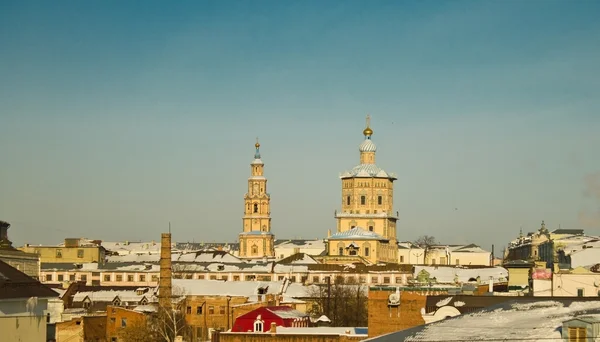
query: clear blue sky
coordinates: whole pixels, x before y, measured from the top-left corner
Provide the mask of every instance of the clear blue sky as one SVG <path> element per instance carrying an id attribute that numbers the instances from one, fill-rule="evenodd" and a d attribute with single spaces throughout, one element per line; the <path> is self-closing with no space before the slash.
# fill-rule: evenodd
<path id="1" fill-rule="evenodd" d="M 280 238 L 323 238 L 335 225 L 333 211 L 341 206 L 339 173 L 357 164 L 365 114 L 371 113 L 379 167 L 398 174 L 394 203 L 401 216 L 397 234 L 402 241 L 427 233 L 446 243 L 473 242 L 499 250 L 522 229 L 532 231 L 545 219 L 549 228 L 585 228 L 592 234 L 600 234 L 600 174 L 600 1 L 220 1 L 2 1 L 0 7 L 0 218 L 14 224 L 9 233 L 15 243 L 58 243 L 65 237 L 84 237 L 108 240 L 156 240 L 171 221 L 175 241 L 234 241 L 242 227 L 243 200 L 256 135 L 260 137 L 272 201 L 273 232 Z"/>

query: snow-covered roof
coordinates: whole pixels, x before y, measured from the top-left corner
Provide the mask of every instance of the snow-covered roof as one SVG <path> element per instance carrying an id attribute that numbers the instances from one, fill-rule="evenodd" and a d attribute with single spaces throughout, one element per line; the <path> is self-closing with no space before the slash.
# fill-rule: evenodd
<path id="1" fill-rule="evenodd" d="M 123 255 L 139 253 L 146 253 L 159 254 L 160 250 L 161 244 L 153 241 L 147 242 L 113 242 L 103 241 L 101 245 L 107 250 L 113 252 Z"/>
<path id="2" fill-rule="evenodd" d="M 148 313 L 153 312 L 157 312 L 157 307 L 153 305 L 137 305 L 133 310 L 137 312 L 143 312 Z"/>
<path id="3" fill-rule="evenodd" d="M 435 277 L 438 283 L 454 283 L 457 276 L 459 282 L 467 282 L 471 279 L 476 279 L 478 276 L 482 282 L 488 282 L 491 276 L 495 282 L 504 281 L 508 280 L 508 272 L 505 268 L 501 267 L 466 268 L 451 266 L 414 266 L 414 279 L 423 270 L 429 273 L 430 279 Z"/>
<path id="4" fill-rule="evenodd" d="M 327 239 L 332 240 L 345 240 L 349 239 L 364 240 L 387 240 L 386 238 L 374 232 L 368 231 L 360 227 L 355 227 L 347 231 L 336 233 L 332 235 Z"/>
<path id="5" fill-rule="evenodd" d="M 141 301 L 144 297 L 150 302 L 156 301 L 156 298 L 154 297 L 153 292 L 148 289 L 146 292 L 138 294 L 138 292 L 134 290 L 124 290 L 116 291 L 112 290 L 94 291 L 84 291 L 76 293 L 73 298 L 73 302 L 81 302 L 87 297 L 93 302 L 111 302 L 117 297 L 123 302 L 137 302 Z"/>
<path id="6" fill-rule="evenodd" d="M 284 248 L 293 249 L 297 248 L 304 249 L 314 249 L 318 250 L 325 249 L 325 242 L 321 239 L 314 240 L 280 240 L 275 242 L 275 249 L 286 249 Z"/>
<path id="7" fill-rule="evenodd" d="M 283 293 L 284 296 L 299 298 L 306 297 L 310 287 L 297 283 L 292 283 L 288 281 L 273 281 L 269 282 L 255 281 L 234 281 L 208 280 L 173 279 L 173 288 L 180 288 L 181 292 L 187 295 L 204 296 L 241 296 L 251 298 L 256 298 L 259 288 L 266 289 L 266 294 L 274 294 Z"/>
<path id="8" fill-rule="evenodd" d="M 304 318 L 309 317 L 309 315 L 305 313 L 301 312 L 290 307 L 284 306 L 280 306 L 276 307 L 267 307 L 266 309 L 278 316 L 284 319 Z"/>
<path id="9" fill-rule="evenodd" d="M 371 177 L 380 178 L 385 178 L 394 180 L 397 179 L 396 175 L 392 173 L 388 173 L 374 164 L 359 164 L 353 168 L 349 171 L 346 171 L 340 174 L 340 178 L 344 179 L 345 178 L 373 178 Z"/>
<path id="10" fill-rule="evenodd" d="M 329 326 L 321 327 L 281 327 L 277 326 L 277 334 L 286 334 L 309 335 L 337 335 L 360 336 L 367 337 L 367 328 L 343 327 L 327 327 Z"/>
<path id="11" fill-rule="evenodd" d="M 506 341 L 517 339 L 523 341 L 538 341 L 547 340 L 562 341 L 561 330 L 563 322 L 578 316 L 584 315 L 593 319 L 600 317 L 600 301 L 576 301 L 563 303 L 558 301 L 539 301 L 537 302 L 523 303 L 509 302 L 490 307 L 485 309 L 402 331 L 365 340 L 378 342 L 397 341 L 481 341 L 489 340 Z"/>
<path id="12" fill-rule="evenodd" d="M 366 138 L 359 146 L 359 151 L 362 152 L 376 152 L 376 146 L 373 141 L 369 138 Z"/>

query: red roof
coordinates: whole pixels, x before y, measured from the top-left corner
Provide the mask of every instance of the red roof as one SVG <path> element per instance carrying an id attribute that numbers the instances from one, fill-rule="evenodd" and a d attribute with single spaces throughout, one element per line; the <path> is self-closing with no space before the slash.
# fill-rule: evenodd
<path id="1" fill-rule="evenodd" d="M 287 306 L 269 306 L 267 307 L 261 307 L 247 313 L 237 318 L 232 328 L 232 332 L 242 332 L 253 331 L 254 327 L 254 322 L 259 318 L 263 323 L 263 331 L 269 331 L 272 322 L 279 326 L 289 327 L 298 326 L 307 326 L 309 321 L 309 315 L 306 314 Z"/>

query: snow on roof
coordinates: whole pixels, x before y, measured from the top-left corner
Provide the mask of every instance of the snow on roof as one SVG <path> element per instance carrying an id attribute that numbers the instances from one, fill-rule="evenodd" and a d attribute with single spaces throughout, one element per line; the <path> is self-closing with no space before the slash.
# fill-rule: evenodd
<path id="1" fill-rule="evenodd" d="M 321 239 L 314 240 L 292 240 L 280 241 L 275 243 L 275 249 L 283 248 L 296 249 L 294 248 L 307 249 L 319 249 L 317 250 L 325 249 L 325 242 Z"/>
<path id="2" fill-rule="evenodd" d="M 145 297 L 149 301 L 156 301 L 151 291 L 148 291 L 144 293 L 138 294 L 138 292 L 134 290 L 122 290 L 118 291 L 110 290 L 104 290 L 102 291 L 84 291 L 76 293 L 73 298 L 73 302 L 81 302 L 87 297 L 93 302 L 112 302 L 117 296 L 123 302 L 137 302 L 141 301 Z"/>
<path id="3" fill-rule="evenodd" d="M 276 315 L 284 319 L 304 318 L 309 317 L 309 315 L 305 313 L 301 312 L 290 307 L 284 306 L 279 306 L 277 307 L 266 307 L 266 309 L 270 311 Z"/>
<path id="4" fill-rule="evenodd" d="M 105 249 L 109 251 L 118 253 L 120 255 L 124 255 L 138 253 L 142 253 L 146 254 L 150 253 L 159 254 L 161 244 L 153 241 L 149 242 L 109 242 L 103 241 L 101 244 Z"/>
<path id="5" fill-rule="evenodd" d="M 362 336 L 367 337 L 367 328 L 343 327 L 283 327 L 277 326 L 277 334 L 281 334 L 322 335 L 341 335 Z"/>
<path id="6" fill-rule="evenodd" d="M 366 340 L 383 342 L 390 341 L 483 341 L 488 340 L 507 341 L 514 340 L 516 336 L 520 341 L 562 340 L 561 329 L 562 323 L 574 317 L 582 315 L 589 317 L 592 313 L 594 318 L 600 317 L 600 301 L 574 301 L 567 305 L 557 301 L 539 301 L 527 303 L 516 303 L 512 302 L 504 303 L 468 314 L 464 314 L 456 317 L 378 337 Z"/>
<path id="7" fill-rule="evenodd" d="M 452 266 L 414 266 L 414 275 L 415 279 L 419 273 L 423 270 L 429 273 L 430 279 L 435 277 L 438 283 L 454 283 L 456 275 L 459 282 L 467 282 L 471 279 L 475 279 L 479 276 L 481 281 L 487 282 L 492 276 L 495 282 L 502 281 L 506 281 L 508 278 L 508 272 L 505 268 L 501 267 L 469 268 L 464 268 Z"/>
<path id="8" fill-rule="evenodd" d="M 266 289 L 266 294 L 278 294 L 283 290 L 283 294 L 288 297 L 299 298 L 306 297 L 308 292 L 309 287 L 298 283 L 291 283 L 288 281 L 274 281 L 269 282 L 255 281 L 235 281 L 231 282 L 227 281 L 217 280 L 181 279 L 172 279 L 173 286 L 181 289 L 183 293 L 187 295 L 204 296 L 239 296 L 251 298 L 256 298 L 258 294 L 258 288 Z"/>
<path id="9" fill-rule="evenodd" d="M 138 305 L 140 306 L 136 306 L 133 310 L 139 312 L 143 312 L 147 313 L 152 312 L 157 312 L 157 310 L 156 306 L 150 305 Z"/>
<path id="10" fill-rule="evenodd" d="M 340 178 L 344 179 L 345 178 L 373 178 L 371 177 L 380 178 L 385 178 L 394 180 L 397 179 L 396 175 L 392 173 L 388 173 L 374 164 L 359 164 L 349 171 L 346 171 L 340 174 Z"/>
<path id="11" fill-rule="evenodd" d="M 126 255 L 115 255 L 107 256 L 107 262 L 111 263 L 116 262 L 157 262 L 161 259 L 159 254 L 150 254 L 152 255 L 146 254 L 142 255 L 136 254 L 128 254 Z"/>
<path id="12" fill-rule="evenodd" d="M 344 240 L 348 239 L 369 240 L 387 240 L 386 238 L 374 232 L 368 231 L 360 227 L 355 227 L 347 231 L 336 233 L 332 235 L 327 239 L 332 240 Z"/>
<path id="13" fill-rule="evenodd" d="M 59 298 L 63 298 L 62 297 L 66 291 L 66 289 L 54 288 L 52 288 L 52 290 L 59 294 Z"/>

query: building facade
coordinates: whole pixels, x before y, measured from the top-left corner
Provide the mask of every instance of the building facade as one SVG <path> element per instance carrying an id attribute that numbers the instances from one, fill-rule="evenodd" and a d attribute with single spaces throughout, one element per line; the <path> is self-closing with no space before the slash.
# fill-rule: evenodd
<path id="1" fill-rule="evenodd" d="M 248 190 L 244 197 L 243 232 L 239 234 L 240 250 L 240 258 L 262 258 L 267 257 L 271 258 L 275 256 L 274 247 L 274 236 L 271 232 L 270 201 L 270 195 L 267 191 L 267 180 L 264 174 L 264 164 L 261 159 L 260 150 L 260 145 L 257 139 L 255 146 L 256 149 L 254 159 L 251 164 L 251 175 L 248 179 Z"/>
<path id="2" fill-rule="evenodd" d="M 394 174 L 388 173 L 375 164 L 376 145 L 371 139 L 373 131 L 370 127 L 370 117 L 367 115 L 367 125 L 363 132 L 365 139 L 359 146 L 360 158 L 360 164 L 351 170 L 341 174 L 342 186 L 341 196 L 342 204 L 341 211 L 336 211 L 335 216 L 337 224 L 336 233 L 328 237 L 328 254 L 333 256 L 348 255 L 360 256 L 373 263 L 382 262 L 397 263 L 398 248 L 396 234 L 396 224 L 398 217 L 393 211 L 393 182 L 397 179 Z"/>
<path id="3" fill-rule="evenodd" d="M 93 262 L 102 264 L 105 260 L 105 249 L 101 245 L 101 241 L 71 238 L 67 238 L 64 243 L 56 246 L 43 246 L 41 245 L 35 246 L 27 244 L 23 247 L 19 248 L 23 252 L 36 254 L 40 256 L 40 263 L 88 263 Z"/>

